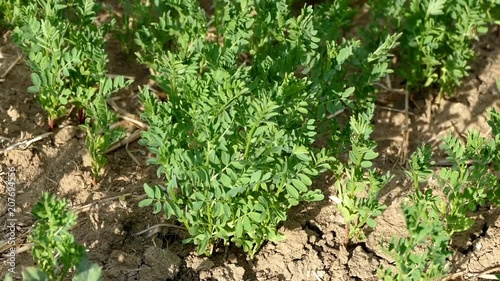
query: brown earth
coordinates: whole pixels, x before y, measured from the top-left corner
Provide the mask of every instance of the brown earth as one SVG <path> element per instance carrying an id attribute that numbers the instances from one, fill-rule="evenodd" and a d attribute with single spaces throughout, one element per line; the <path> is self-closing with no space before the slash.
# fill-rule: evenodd
<path id="1" fill-rule="evenodd" d="M 314 204 L 301 205 L 290 212 L 289 220 L 280 228 L 288 239 L 279 243 L 266 243 L 252 262 L 238 249 L 230 248 L 209 258 L 196 256 L 193 246 L 180 243 L 186 234 L 181 230 L 166 226 L 155 227 L 140 235 L 135 234 L 161 223 L 165 223 L 163 218 L 137 206 L 143 184 L 159 182 L 154 167 L 145 165 L 149 156 L 144 147 L 133 143 L 108 155 L 109 162 L 104 179 L 93 186 L 84 145 L 84 135 L 76 125 L 75 114 L 60 124 L 54 135 L 34 143 L 24 150 L 19 148 L 0 154 L 0 176 L 5 183 L 9 166 L 15 168 L 16 192 L 16 246 L 21 248 L 27 245 L 26 237 L 34 221 L 30 211 L 42 191 L 48 191 L 68 200 L 75 209 L 94 202 L 89 208 L 80 209 L 78 224 L 73 231 L 77 240 L 88 249 L 90 260 L 103 266 L 104 280 L 361 280 L 376 280 L 376 269 L 392 262 L 379 245 L 391 236 L 404 234 L 406 228 L 400 205 L 408 193 L 409 186 L 400 163 L 403 137 L 405 114 L 392 109 L 404 110 L 404 98 L 398 94 L 381 94 L 381 100 L 387 100 L 376 110 L 374 139 L 378 140 L 380 156 L 375 165 L 383 171 L 390 170 L 396 177 L 384 188 L 381 198 L 389 207 L 377 221 L 377 228 L 368 234 L 367 242 L 344 246 L 345 229 L 335 204 L 327 200 Z M 444 99 L 437 105 L 432 95 L 413 97 L 410 103 L 411 121 L 408 151 L 413 151 L 424 142 L 437 148 L 442 137 L 449 133 L 464 135 L 468 129 L 477 129 L 484 135 L 488 134 L 487 113 L 490 108 L 500 109 L 500 94 L 495 86 L 495 80 L 500 78 L 500 38 L 493 33 L 483 37 L 476 47 L 479 54 L 473 65 L 472 73 L 453 99 Z M 0 148 L 46 133 L 48 128 L 44 113 L 26 88 L 30 85 L 29 70 L 21 60 L 8 74 L 0 85 Z M 500 265 L 500 210 L 484 208 L 472 214 L 477 222 L 470 230 L 454 237 L 452 245 L 456 252 L 452 261 L 452 272 L 478 273 Z M 122 54 L 115 43 L 109 45 L 111 62 L 110 73 L 136 77 L 136 86 L 147 82 L 147 70 L 139 66 Z M 8 254 L 5 245 L 7 214 L 6 184 L 0 186 L 0 254 Z M 122 93 L 116 105 L 138 117 L 140 111 L 135 86 L 130 92 Z M 0 45 L 0 76 L 16 58 L 19 51 L 5 39 Z M 16 255 L 16 271 L 34 264 L 27 249 Z M 326 176 L 314 183 L 327 195 L 335 194 L 331 178 Z M 0 258 L 0 275 L 2 279 L 8 267 L 6 256 Z M 116 196 L 127 197 L 106 200 Z"/>

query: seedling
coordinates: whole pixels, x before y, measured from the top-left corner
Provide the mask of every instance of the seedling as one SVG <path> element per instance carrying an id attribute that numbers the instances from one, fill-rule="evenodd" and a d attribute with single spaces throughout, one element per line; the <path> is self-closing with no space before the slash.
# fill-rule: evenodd
<path id="1" fill-rule="evenodd" d="M 484 34 L 488 30 L 486 26 L 492 21 L 490 14 L 496 1 L 489 0 L 467 1 L 425 0 L 411 0 L 407 1 L 395 0 L 389 1 L 369 0 L 374 21 L 366 36 L 367 40 L 379 38 L 376 34 L 385 34 L 391 29 L 402 33 L 397 71 L 406 81 L 408 90 L 418 90 L 433 85 L 439 86 L 441 95 L 451 95 L 453 91 L 461 82 L 463 78 L 467 76 L 470 69 L 469 63 L 474 56 L 474 51 L 472 47 L 472 42 L 477 39 L 479 34 Z"/>
<path id="2" fill-rule="evenodd" d="M 500 171 L 500 115 L 493 110 L 490 114 L 490 125 L 492 129 L 493 138 L 488 140 L 477 132 L 469 131 L 467 140 L 465 144 L 452 135 L 445 138 L 442 147 L 448 155 L 448 160 L 453 165 L 449 168 L 445 167 L 435 174 L 430 167 L 432 154 L 429 147 L 423 147 L 411 156 L 410 170 L 406 172 L 413 183 L 414 188 L 409 197 L 411 202 L 403 204 L 409 237 L 405 238 L 401 237 L 391 239 L 388 248 L 388 252 L 395 260 L 396 271 L 389 269 L 379 270 L 379 276 L 386 280 L 431 280 L 443 276 L 448 270 L 446 260 L 452 253 L 449 248 L 449 242 L 453 234 L 464 231 L 470 228 L 474 222 L 468 214 L 487 202 L 497 205 L 500 201 L 500 179 L 491 170 Z M 430 177 L 437 178 L 443 198 L 433 194 L 432 189 L 422 189 L 420 183 L 427 183 Z"/>
<path id="3" fill-rule="evenodd" d="M 106 100 L 114 93 L 130 85 L 132 80 L 125 81 L 123 77 L 120 76 L 114 79 L 108 78 L 102 79 L 93 102 L 88 105 L 87 112 L 88 116 L 85 124 L 81 126 L 87 133 L 86 139 L 85 143 L 92 159 L 91 168 L 95 184 L 98 178 L 102 173 L 102 168 L 106 165 L 107 161 L 105 154 L 108 148 L 122 137 L 124 133 L 123 129 L 110 127 L 117 119 L 116 115 L 109 107 Z"/>
<path id="4" fill-rule="evenodd" d="M 66 280 L 71 270 L 76 269 L 73 279 L 73 281 L 96 281 L 101 280 L 101 268 L 95 264 L 88 264 L 88 259 L 84 247 L 77 243 L 70 231 L 76 223 L 77 216 L 73 213 L 67 210 L 67 202 L 64 200 L 58 200 L 55 196 L 44 192 L 40 200 L 33 208 L 32 213 L 37 220 L 29 239 L 33 244 L 32 253 L 34 261 L 37 263 L 37 267 L 29 267 L 22 271 L 22 277 L 24 281 L 38 280 L 41 281 L 59 281 Z M 13 280 L 11 275 L 7 274 L 5 281 Z"/>
<path id="5" fill-rule="evenodd" d="M 373 130 L 370 121 L 372 119 L 373 109 L 365 114 L 359 114 L 357 118 L 351 117 L 350 128 L 352 132 L 351 139 L 351 148 L 347 165 L 341 168 L 337 173 L 340 177 L 335 184 L 338 194 L 338 201 L 341 212 L 344 218 L 347 230 L 346 244 L 350 239 L 359 240 L 364 240 L 365 236 L 363 232 L 365 225 L 372 228 L 376 227 L 375 217 L 380 216 L 387 206 L 378 202 L 378 196 L 380 189 L 386 185 L 391 179 L 390 174 L 382 175 L 378 174 L 372 167 L 372 161 L 379 155 L 374 150 L 376 146 L 369 138 Z"/>

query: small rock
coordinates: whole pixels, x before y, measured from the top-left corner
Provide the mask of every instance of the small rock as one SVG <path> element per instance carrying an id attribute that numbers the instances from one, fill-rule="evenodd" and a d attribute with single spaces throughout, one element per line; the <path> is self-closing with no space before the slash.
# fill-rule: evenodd
<path id="1" fill-rule="evenodd" d="M 8 116 L 10 117 L 12 121 L 17 121 L 21 116 L 17 110 L 12 106 L 11 105 L 7 112 Z"/>
<path id="2" fill-rule="evenodd" d="M 174 279 L 179 272 L 182 260 L 176 255 L 170 251 L 166 249 L 162 249 L 152 246 L 145 250 L 144 259 L 144 263 L 146 264 L 141 267 L 140 280 L 145 280 L 147 279 L 142 277 L 149 277 L 151 278 L 146 280 L 157 280 Z"/>
<path id="3" fill-rule="evenodd" d="M 379 261 L 372 255 L 366 252 L 359 246 L 354 249 L 354 250 L 351 258 L 348 263 L 349 270 L 351 275 L 359 278 L 363 280 L 367 280 L 373 278 L 377 269 L 379 265 Z"/>
<path id="4" fill-rule="evenodd" d="M 83 154 L 82 158 L 84 168 L 85 167 L 91 167 L 92 163 L 92 159 L 89 153 L 87 151 L 85 154 Z"/>
<path id="5" fill-rule="evenodd" d="M 56 134 L 54 137 L 55 143 L 58 144 L 62 144 L 66 143 L 76 136 L 77 128 L 73 126 L 67 126 L 62 128 L 56 133 Z"/>
<path id="6" fill-rule="evenodd" d="M 219 281 L 228 281 L 239 280 L 243 280 L 244 275 L 245 271 L 242 267 L 232 264 L 228 264 L 223 266 L 215 268 L 213 271 L 212 278 Z"/>
<path id="7" fill-rule="evenodd" d="M 237 257 L 235 254 L 230 254 L 228 258 L 229 262 L 235 264 L 239 263 L 238 262 Z"/>
<path id="8" fill-rule="evenodd" d="M 186 259 L 186 267 L 189 268 L 193 269 L 195 272 L 199 272 L 211 269 L 215 264 L 212 261 L 205 257 L 200 257 L 192 255 Z"/>

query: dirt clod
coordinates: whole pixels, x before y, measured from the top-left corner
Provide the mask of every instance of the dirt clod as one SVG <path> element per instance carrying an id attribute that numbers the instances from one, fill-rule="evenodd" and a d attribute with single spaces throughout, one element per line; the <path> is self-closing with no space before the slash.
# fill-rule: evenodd
<path id="1" fill-rule="evenodd" d="M 227 281 L 240 280 L 244 280 L 243 277 L 245 272 L 244 268 L 238 266 L 233 264 L 229 264 L 222 266 L 218 267 L 213 270 L 212 278 L 219 281 Z"/>
<path id="2" fill-rule="evenodd" d="M 206 257 L 201 257 L 194 255 L 190 255 L 190 256 L 186 258 L 186 266 L 196 272 L 200 272 L 208 270 L 214 267 L 215 263 Z"/>
<path id="3" fill-rule="evenodd" d="M 74 126 L 66 126 L 62 128 L 55 134 L 54 139 L 55 143 L 59 145 L 66 143 L 72 139 L 73 138 L 74 138 L 77 132 L 77 128 Z"/>
<path id="4" fill-rule="evenodd" d="M 140 275 L 140 280 L 159 280 L 172 279 L 176 277 L 179 272 L 181 264 L 181 259 L 176 255 L 170 251 L 166 249 L 162 249 L 152 246 L 145 250 L 144 259 L 145 264 L 141 266 Z"/>
<path id="5" fill-rule="evenodd" d="M 363 250 L 361 246 L 357 246 L 354 250 L 352 254 L 352 258 L 349 260 L 348 264 L 350 275 L 354 277 L 357 277 L 363 280 L 366 280 L 373 277 L 376 273 L 379 263 L 377 259 L 372 255 L 367 253 Z"/>

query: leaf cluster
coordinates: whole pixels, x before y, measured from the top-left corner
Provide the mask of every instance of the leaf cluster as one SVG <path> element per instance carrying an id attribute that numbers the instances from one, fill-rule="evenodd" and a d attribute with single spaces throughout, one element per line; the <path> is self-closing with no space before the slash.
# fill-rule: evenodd
<path id="1" fill-rule="evenodd" d="M 373 113 L 373 108 L 366 113 L 360 114 L 356 117 L 352 116 L 350 121 L 351 137 L 351 149 L 349 152 L 349 161 L 336 173 L 341 176 L 335 183 L 338 194 L 337 194 L 341 212 L 345 221 L 346 226 L 349 230 L 348 239 L 361 240 L 365 239 L 363 228 L 367 226 L 372 228 L 376 227 L 375 217 L 380 216 L 387 207 L 378 201 L 378 196 L 379 192 L 392 178 L 391 174 L 382 175 L 372 168 L 372 161 L 378 157 L 378 153 L 374 150 L 376 147 L 375 143 L 369 138 L 373 130 L 370 123 Z"/>
<path id="2" fill-rule="evenodd" d="M 65 280 L 72 269 L 77 268 L 72 281 L 96 281 L 101 280 L 101 268 L 95 264 L 88 264 L 88 259 L 84 247 L 77 243 L 70 231 L 75 224 L 77 218 L 75 214 L 67 210 L 67 202 L 64 200 L 58 200 L 54 195 L 44 192 L 39 202 L 36 203 L 31 212 L 37 220 L 29 239 L 33 244 L 32 253 L 34 261 L 37 263 L 38 267 L 29 267 L 22 271 L 22 277 L 24 281 L 49 281 Z M 7 275 L 5 281 L 12 280 L 12 276 Z"/>
<path id="3" fill-rule="evenodd" d="M 108 107 L 107 100 L 114 93 L 129 86 L 132 82 L 131 80 L 124 80 L 123 75 L 116 78 L 102 78 L 99 84 L 98 91 L 92 103 L 88 104 L 86 113 L 88 117 L 82 127 L 87 133 L 85 143 L 92 159 L 91 168 L 92 174 L 96 177 L 102 174 L 102 170 L 108 161 L 105 155 L 107 149 L 114 143 L 121 139 L 125 132 L 120 128 L 111 129 L 109 126 L 117 121 L 117 115 Z"/>
<path id="4" fill-rule="evenodd" d="M 393 0 L 389 1 L 371 0 L 369 3 L 374 21 L 366 33 L 366 39 L 370 40 L 391 31 L 402 33 L 398 62 L 396 71 L 403 76 L 409 89 L 419 90 L 432 85 L 439 85 L 440 94 L 449 95 L 460 83 L 463 78 L 467 76 L 470 69 L 469 63 L 474 56 L 474 51 L 472 47 L 473 40 L 478 39 L 478 35 L 487 32 L 487 25 L 493 21 L 490 12 L 498 4 L 496 0 L 454 0 L 450 1 L 440 0 Z"/>
<path id="5" fill-rule="evenodd" d="M 80 111 L 92 101 L 97 90 L 96 85 L 105 74 L 106 70 L 107 56 L 104 50 L 105 42 L 104 36 L 109 26 L 105 25 L 98 27 L 94 21 L 96 13 L 94 0 L 77 0 L 71 1 L 49 0 L 43 0 L 24 5 L 19 8 L 22 16 L 19 25 L 15 28 L 13 38 L 15 43 L 23 49 L 28 58 L 27 62 L 32 71 L 31 78 L 33 85 L 29 87 L 28 91 L 35 93 L 38 101 L 49 116 L 49 120 L 55 120 L 65 115 L 69 106 L 74 105 Z"/>
<path id="6" fill-rule="evenodd" d="M 145 187 L 148 198 L 140 202 L 141 206 L 152 205 L 155 213 L 164 212 L 168 218 L 174 216 L 189 229 L 190 237 L 184 241 L 196 243 L 199 254 L 211 254 L 215 244 L 233 242 L 253 256 L 265 240 L 277 241 L 283 238 L 277 230 L 279 223 L 286 220 L 288 210 L 303 201 L 316 201 L 324 198 L 319 190 L 311 190 L 312 181 L 319 173 L 331 168 L 339 145 L 317 150 L 313 144 L 321 135 L 329 135 L 331 141 L 348 142 L 349 128 L 341 128 L 341 124 L 333 117 L 340 111 L 362 112 L 372 103 L 374 90 L 372 83 L 388 73 L 388 51 L 396 45 L 397 36 L 391 36 L 374 52 L 365 51 L 358 40 L 322 41 L 315 26 L 318 20 L 312 7 L 305 7 L 297 17 L 292 16 L 286 1 L 216 1 L 214 15 L 205 15 L 197 1 L 169 1 L 169 10 L 159 20 L 138 32 L 136 40 L 141 50 L 137 53 L 140 61 L 149 66 L 157 83 L 167 95 L 167 100 L 161 101 L 146 88 L 141 95 L 145 109 L 143 117 L 150 125 L 150 129 L 143 133 L 141 142 L 156 156 L 148 162 L 158 166 L 158 176 L 165 179 L 165 184 Z"/>
<path id="7" fill-rule="evenodd" d="M 97 26 L 96 20 L 97 6 L 93 0 L 74 0 L 70 1 L 52 0 L 39 0 L 20 7 L 22 18 L 14 33 L 14 40 L 24 51 L 28 58 L 27 62 L 32 71 L 31 78 L 33 85 L 28 88 L 29 92 L 35 93 L 38 101 L 49 116 L 49 127 L 53 129 L 55 120 L 65 115 L 69 107 L 75 107 L 78 113 L 79 121 L 87 132 L 86 145 L 92 158 L 92 172 L 95 178 L 99 175 L 106 161 L 104 154 L 107 148 L 122 135 L 121 129 L 111 130 L 109 125 L 116 120 L 116 116 L 108 107 L 106 101 L 111 94 L 130 85 L 131 81 L 125 82 L 122 76 L 115 79 L 106 78 L 106 65 L 108 61 L 105 49 L 105 36 L 113 22 Z"/>
<path id="8" fill-rule="evenodd" d="M 406 171 L 407 176 L 413 181 L 414 189 L 409 197 L 410 201 L 403 206 L 409 233 L 409 238 L 392 238 L 387 249 L 396 261 L 396 272 L 386 268 L 384 280 L 429 280 L 443 275 L 446 271 L 446 260 L 452 253 L 448 248 L 448 244 L 453 234 L 469 229 L 475 223 L 469 214 L 487 203 L 498 205 L 500 201 L 500 179 L 498 175 L 500 168 L 500 114 L 493 110 L 490 114 L 490 119 L 489 123 L 492 129 L 492 137 L 489 139 L 474 131 L 470 131 L 465 142 L 451 135 L 444 138 L 441 147 L 448 156 L 447 160 L 451 163 L 451 167 L 442 167 L 439 172 L 435 172 L 431 169 L 432 161 L 432 153 L 430 148 L 425 146 L 417 150 L 412 156 L 410 162 L 410 170 Z M 437 179 L 440 195 L 434 194 L 431 188 L 422 189 L 421 184 L 426 183 L 432 177 Z"/>

